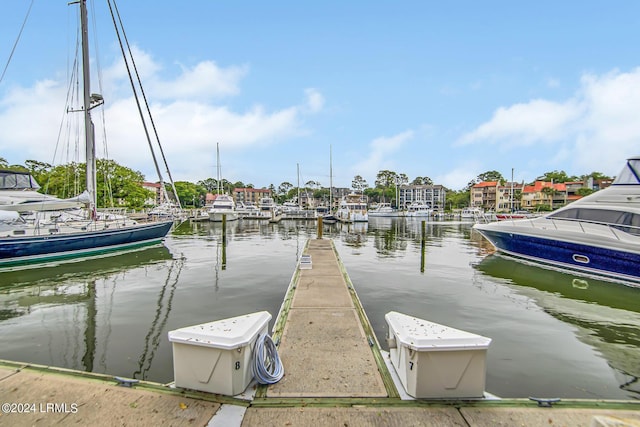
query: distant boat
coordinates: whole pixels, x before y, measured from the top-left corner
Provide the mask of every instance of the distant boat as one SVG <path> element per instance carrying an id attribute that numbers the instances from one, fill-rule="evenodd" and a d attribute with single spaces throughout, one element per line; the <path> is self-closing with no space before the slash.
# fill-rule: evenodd
<path id="1" fill-rule="evenodd" d="M 231 196 L 226 194 L 222 194 L 221 184 L 222 180 L 219 150 L 219 144 L 216 145 L 217 173 L 217 193 L 210 207 L 207 212 L 209 216 L 210 221 L 217 222 L 222 222 L 224 216 L 227 221 L 233 221 L 238 220 L 239 216 L 236 210 L 235 202 Z"/>
<path id="2" fill-rule="evenodd" d="M 273 198 L 269 197 L 264 197 L 260 199 L 259 207 L 260 211 L 258 218 L 273 221 L 279 221 L 281 218 L 281 211 L 275 202 Z"/>
<path id="3" fill-rule="evenodd" d="M 380 203 L 374 208 L 368 210 L 368 217 L 397 217 L 402 216 L 402 212 L 392 207 L 390 203 Z"/>
<path id="4" fill-rule="evenodd" d="M 476 221 L 483 217 L 484 213 L 483 209 L 476 207 L 469 207 L 461 210 L 460 215 L 461 219 L 464 220 L 471 220 Z"/>
<path id="5" fill-rule="evenodd" d="M 207 212 L 209 216 L 210 221 L 217 222 L 223 222 L 223 216 L 226 216 L 226 221 L 231 221 L 238 220 L 239 216 L 235 208 L 235 203 L 232 197 L 228 195 L 224 194 L 218 194 L 213 201 L 210 208 Z"/>
<path id="6" fill-rule="evenodd" d="M 525 211 L 515 211 L 511 213 L 495 213 L 495 217 L 498 221 L 518 219 L 532 218 L 541 215 Z"/>
<path id="7" fill-rule="evenodd" d="M 87 17 L 86 0 L 79 0 L 82 43 L 83 87 L 83 99 L 84 133 L 86 152 L 86 192 L 74 199 L 60 199 L 50 196 L 36 196 L 38 184 L 31 174 L 3 171 L 0 186 L 0 266 L 31 264 L 114 252 L 158 243 L 163 240 L 173 225 L 173 220 L 144 223 L 139 223 L 122 215 L 100 213 L 96 209 L 96 163 L 91 110 L 104 102 L 102 96 L 90 93 Z M 31 197 L 42 197 L 38 201 Z"/>
<path id="8" fill-rule="evenodd" d="M 640 157 L 634 157 L 627 160 L 625 166 L 611 186 L 576 201 L 557 210 L 536 218 L 507 220 L 484 224 L 477 224 L 473 227 L 482 234 L 500 252 L 514 257 L 558 268 L 573 270 L 617 280 L 640 287 Z"/>
<path id="9" fill-rule="evenodd" d="M 355 193 L 351 193 L 344 196 L 341 201 L 338 209 L 335 215 L 338 220 L 342 222 L 368 222 L 368 217 L 367 200 L 365 195 Z"/>
<path id="10" fill-rule="evenodd" d="M 407 211 L 406 216 L 409 217 L 419 217 L 426 218 L 430 217 L 433 213 L 433 209 L 427 204 L 422 203 L 418 202 L 413 202 L 407 207 Z"/>
<path id="11" fill-rule="evenodd" d="M 236 204 L 236 211 L 241 219 L 257 219 L 260 215 L 260 210 L 254 203 L 250 202 L 241 202 L 241 201 Z"/>

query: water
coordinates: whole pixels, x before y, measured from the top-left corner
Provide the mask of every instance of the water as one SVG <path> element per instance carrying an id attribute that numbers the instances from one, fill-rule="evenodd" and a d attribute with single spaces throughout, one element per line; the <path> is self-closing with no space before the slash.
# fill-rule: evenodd
<path id="1" fill-rule="evenodd" d="M 640 290 L 544 269 L 489 255 L 490 247 L 468 224 L 455 222 L 427 224 L 424 247 L 421 242 L 421 221 L 377 218 L 366 224 L 324 226 L 325 237 L 332 237 L 379 340 L 385 348 L 387 327 L 383 315 L 393 310 L 492 338 L 487 357 L 487 391 L 502 397 L 540 397 L 640 399 Z M 316 237 L 316 223 L 284 221 L 278 224 L 250 221 L 228 223 L 227 244 L 223 247 L 220 224 L 205 222 L 180 225 L 162 246 L 121 255 L 39 268 L 0 273 L 0 358 L 98 372 L 166 383 L 173 380 L 172 350 L 166 332 L 182 327 L 263 310 L 276 316 L 306 240 Z"/>

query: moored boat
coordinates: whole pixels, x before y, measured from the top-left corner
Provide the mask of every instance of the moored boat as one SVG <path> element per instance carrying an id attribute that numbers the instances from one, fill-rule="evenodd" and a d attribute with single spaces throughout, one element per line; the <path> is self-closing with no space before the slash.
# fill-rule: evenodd
<path id="1" fill-rule="evenodd" d="M 217 222 L 223 221 L 223 215 L 227 221 L 233 221 L 238 219 L 239 215 L 235 208 L 235 203 L 232 197 L 226 194 L 218 194 L 213 201 L 211 207 L 208 211 L 208 214 L 210 221 Z"/>
<path id="2" fill-rule="evenodd" d="M 364 222 L 368 221 L 367 201 L 365 195 L 354 193 L 350 193 L 342 198 L 338 209 L 335 215 L 338 220 L 342 222 Z"/>
<path id="3" fill-rule="evenodd" d="M 418 202 L 415 202 L 410 204 L 407 208 L 406 217 L 430 217 L 433 213 L 433 209 L 427 204 L 422 203 Z"/>
<path id="4" fill-rule="evenodd" d="M 392 207 L 390 203 L 383 202 L 378 204 L 375 208 L 368 210 L 368 217 L 397 217 L 402 216 L 403 212 L 396 209 Z"/>
<path id="5" fill-rule="evenodd" d="M 628 159 L 623 169 L 610 187 L 596 192 L 548 214 L 535 218 L 506 220 L 485 224 L 477 224 L 473 227 L 482 234 L 499 252 L 519 258 L 558 268 L 573 270 L 587 274 L 605 277 L 640 287 L 640 156 Z"/>
<path id="6" fill-rule="evenodd" d="M 163 240 L 173 225 L 173 220 L 139 223 L 122 215 L 105 215 L 97 211 L 96 169 L 95 144 L 91 110 L 103 104 L 102 96 L 90 92 L 87 11 L 86 0 L 79 0 L 80 21 L 82 44 L 81 61 L 83 68 L 81 87 L 83 106 L 78 109 L 68 108 L 69 113 L 83 113 L 86 171 L 86 191 L 75 199 L 58 199 L 52 196 L 44 196 L 39 200 L 35 200 L 38 186 L 32 176 L 16 174 L 12 177 L 5 174 L 2 185 L 0 209 L 3 213 L 0 217 L 0 266 L 8 266 L 30 264 L 109 253 L 158 243 Z M 11 179 L 17 179 L 16 185 L 11 186 Z M 11 196 L 14 191 L 17 197 Z"/>

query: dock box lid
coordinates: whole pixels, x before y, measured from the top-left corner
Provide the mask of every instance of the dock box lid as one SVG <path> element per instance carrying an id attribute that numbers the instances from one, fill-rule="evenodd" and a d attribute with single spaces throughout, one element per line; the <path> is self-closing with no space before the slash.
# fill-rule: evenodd
<path id="1" fill-rule="evenodd" d="M 178 343 L 203 346 L 227 350 L 231 350 L 243 347 L 250 343 L 268 323 L 271 318 L 270 313 L 264 311 L 197 325 L 186 327 L 168 332 L 169 341 Z"/>
<path id="2" fill-rule="evenodd" d="M 396 342 L 398 346 L 403 345 L 413 350 L 420 351 L 428 350 L 435 351 L 440 350 L 483 349 L 487 349 L 492 339 L 478 335 L 421 319 L 392 311 L 386 314 L 385 318 L 389 326 L 390 330 L 396 337 Z"/>

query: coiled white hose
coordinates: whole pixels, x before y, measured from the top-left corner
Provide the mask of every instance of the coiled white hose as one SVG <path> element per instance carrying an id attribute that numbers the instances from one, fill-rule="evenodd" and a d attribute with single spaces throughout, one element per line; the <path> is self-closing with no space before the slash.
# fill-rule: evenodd
<path id="1" fill-rule="evenodd" d="M 284 376 L 284 369 L 278 354 L 277 349 L 273 341 L 269 335 L 265 334 L 258 337 L 255 344 L 252 367 L 254 376 L 259 384 L 273 384 L 279 381 Z"/>

